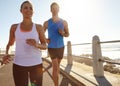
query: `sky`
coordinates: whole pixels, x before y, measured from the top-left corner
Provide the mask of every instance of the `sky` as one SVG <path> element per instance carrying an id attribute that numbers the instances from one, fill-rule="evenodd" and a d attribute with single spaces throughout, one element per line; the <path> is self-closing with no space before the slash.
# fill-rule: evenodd
<path id="1" fill-rule="evenodd" d="M 93 36 L 98 35 L 100 39 L 100 41 L 104 41 L 119 40 L 120 34 L 120 0 L 31 0 L 32 3 L 34 8 L 33 22 L 43 25 L 44 22 L 50 18 L 51 18 L 50 6 L 52 2 L 57 2 L 60 6 L 60 8 L 59 17 L 67 21 L 70 34 L 70 36 L 69 37 L 64 39 L 66 45 L 67 41 L 71 41 L 72 44 L 91 43 L 92 41 Z M 26 1 L 24 0 L 0 0 L 0 48 L 5 48 L 8 42 L 9 36 L 9 31 L 12 24 L 18 23 L 22 21 L 22 16 L 20 12 L 20 6 L 23 1 Z"/>

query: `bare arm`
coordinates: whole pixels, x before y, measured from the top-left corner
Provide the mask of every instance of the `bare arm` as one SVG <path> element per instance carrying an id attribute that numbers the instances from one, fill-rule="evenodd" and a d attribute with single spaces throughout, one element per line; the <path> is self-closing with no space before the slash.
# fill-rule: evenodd
<path id="1" fill-rule="evenodd" d="M 43 25 L 44 32 L 46 32 L 46 31 L 48 27 L 48 21 L 45 21 Z M 46 42 L 49 43 L 50 43 L 50 39 L 48 38 L 46 38 Z"/>
<path id="2" fill-rule="evenodd" d="M 41 25 L 37 25 L 37 29 L 39 36 L 39 37 L 41 44 L 36 44 L 37 47 L 44 50 L 47 48 L 45 35 L 43 27 Z"/>
<path id="3" fill-rule="evenodd" d="M 67 21 L 64 20 L 63 24 L 64 22 L 64 32 L 66 32 L 62 35 L 65 37 L 68 37 L 69 36 L 69 32 L 68 25 Z"/>
<path id="4" fill-rule="evenodd" d="M 12 46 L 14 44 L 15 40 L 15 32 L 17 25 L 18 24 L 15 24 L 11 26 L 10 31 L 9 39 L 8 43 L 6 47 L 6 54 L 3 59 L 2 64 L 6 64 L 10 62 L 12 59 L 10 59 L 9 53 L 8 53 L 11 45 Z"/>
<path id="5" fill-rule="evenodd" d="M 64 29 L 65 30 L 59 29 L 59 32 L 62 36 L 67 37 L 69 36 L 69 31 L 67 22 L 64 20 L 63 19 Z"/>
<path id="6" fill-rule="evenodd" d="M 17 24 L 15 24 L 11 26 L 10 31 L 9 39 L 8 43 L 6 47 L 6 54 L 8 54 L 10 47 L 11 46 L 14 44 L 15 40 L 15 31 L 17 27 Z"/>
<path id="7" fill-rule="evenodd" d="M 43 25 L 43 28 L 45 32 L 46 32 L 46 31 L 48 27 L 48 21 L 45 21 Z"/>
<path id="8" fill-rule="evenodd" d="M 46 43 L 44 32 L 43 27 L 40 25 L 36 24 L 36 29 L 38 33 L 39 37 L 40 43 L 37 43 L 35 39 L 28 39 L 27 38 L 26 43 L 37 48 L 44 50 L 47 48 Z"/>

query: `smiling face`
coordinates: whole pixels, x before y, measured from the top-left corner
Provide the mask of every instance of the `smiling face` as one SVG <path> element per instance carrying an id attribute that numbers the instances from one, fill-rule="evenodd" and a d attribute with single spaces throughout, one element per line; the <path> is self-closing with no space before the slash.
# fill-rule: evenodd
<path id="1" fill-rule="evenodd" d="M 33 8 L 32 4 L 28 1 L 24 2 L 23 3 L 21 6 L 21 9 L 20 10 L 24 18 L 31 18 L 33 14 Z"/>

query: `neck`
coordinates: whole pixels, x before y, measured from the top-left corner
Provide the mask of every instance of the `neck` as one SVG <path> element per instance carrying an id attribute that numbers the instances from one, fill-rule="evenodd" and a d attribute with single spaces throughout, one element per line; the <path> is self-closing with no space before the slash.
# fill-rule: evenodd
<path id="1" fill-rule="evenodd" d="M 30 25 L 32 22 L 32 18 L 30 17 L 23 17 L 23 19 L 22 23 L 25 25 Z"/>
<path id="2" fill-rule="evenodd" d="M 32 20 L 30 19 L 25 19 L 21 22 L 25 25 L 31 25 L 32 24 Z"/>
<path id="3" fill-rule="evenodd" d="M 57 16 L 52 16 L 53 21 L 55 21 L 59 20 L 59 17 Z"/>
<path id="4" fill-rule="evenodd" d="M 54 17 L 57 18 L 59 17 L 58 14 L 52 14 L 53 19 Z"/>

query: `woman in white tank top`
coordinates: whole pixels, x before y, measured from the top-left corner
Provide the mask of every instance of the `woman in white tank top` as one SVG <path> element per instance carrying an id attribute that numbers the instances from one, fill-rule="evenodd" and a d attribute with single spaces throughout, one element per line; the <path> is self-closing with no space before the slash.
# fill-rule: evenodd
<path id="1" fill-rule="evenodd" d="M 45 38 L 44 32 L 42 26 L 38 24 L 35 24 L 32 22 L 33 8 L 32 4 L 28 1 L 22 2 L 20 10 L 23 16 L 23 20 L 22 22 L 18 24 L 14 24 L 11 26 L 9 39 L 8 43 L 6 47 L 6 54 L 8 57 L 8 53 L 10 46 L 12 46 L 16 41 L 15 56 L 13 64 L 13 74 L 15 85 L 16 86 L 28 86 L 28 78 L 29 76 L 32 85 L 34 84 L 36 86 L 42 86 L 42 77 L 43 79 L 42 70 L 42 62 L 41 53 L 40 49 L 44 49 L 43 50 L 47 48 Z M 3 59 L 6 59 L 6 55 L 5 58 Z M 3 62 L 6 63 L 6 61 Z"/>

